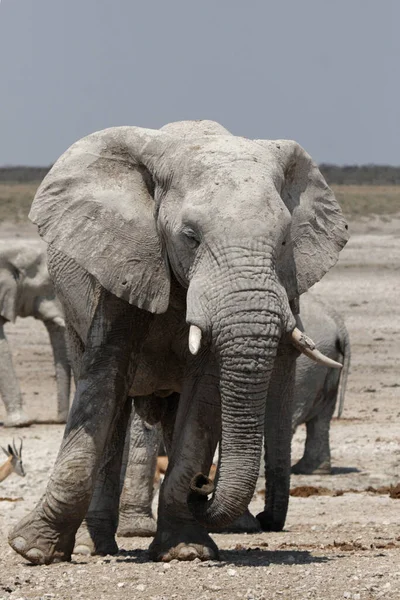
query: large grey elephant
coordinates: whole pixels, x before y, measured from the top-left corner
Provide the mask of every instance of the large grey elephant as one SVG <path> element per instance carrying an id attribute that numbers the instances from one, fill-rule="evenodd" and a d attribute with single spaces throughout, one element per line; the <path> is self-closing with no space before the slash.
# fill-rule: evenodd
<path id="1" fill-rule="evenodd" d="M 5 427 L 19 427 L 28 425 L 33 421 L 24 411 L 21 393 L 13 365 L 11 353 L 4 329 L 5 322 L 14 322 L 17 317 L 33 317 L 42 321 L 46 327 L 49 335 L 54 357 L 57 388 L 57 413 L 56 422 L 66 422 L 69 406 L 70 384 L 70 368 L 67 355 L 64 335 L 65 325 L 61 306 L 56 298 L 46 265 L 46 247 L 42 242 L 13 240 L 8 240 L 0 243 L 0 393 L 6 408 Z"/>
<path id="2" fill-rule="evenodd" d="M 226 525 L 242 514 L 252 497 L 258 476 L 263 436 L 266 431 L 268 490 L 263 522 L 266 529 L 281 530 L 285 522 L 289 495 L 292 398 L 297 348 L 315 356 L 313 343 L 296 328 L 295 299 L 321 278 L 334 263 L 348 238 L 347 226 L 335 197 L 309 155 L 294 141 L 251 140 L 234 136 L 215 122 L 175 122 L 159 131 L 132 127 L 119 127 L 100 131 L 78 141 L 57 161 L 36 194 L 30 216 L 47 242 L 49 270 L 65 312 L 75 372 L 79 373 L 76 392 L 58 457 L 45 494 L 37 506 L 9 535 L 10 546 L 33 563 L 50 563 L 53 559 L 70 560 L 76 532 L 83 519 L 100 552 L 114 551 L 122 454 L 129 414 L 126 397 L 139 397 L 146 413 L 158 410 L 160 396 L 167 407 L 159 415 L 170 462 L 160 493 L 157 532 L 149 551 L 154 560 L 218 558 L 218 550 L 206 527 Z M 221 442 L 219 475 L 215 490 L 207 476 L 219 438 Z"/>
<path id="3" fill-rule="evenodd" d="M 297 359 L 293 404 L 292 427 L 293 434 L 298 426 L 305 423 L 307 430 L 304 455 L 292 468 L 292 472 L 298 474 L 329 474 L 331 470 L 331 459 L 329 435 L 330 423 L 338 401 L 339 417 L 342 413 L 350 361 L 350 343 L 348 331 L 342 318 L 327 302 L 311 293 L 304 293 L 300 299 L 300 315 L 303 328 L 307 331 L 324 355 L 343 365 L 343 369 L 339 370 L 310 361 L 306 356 L 302 355 Z M 125 479 L 120 506 L 118 536 L 154 536 L 156 529 L 156 522 L 152 514 L 153 486 L 156 455 L 161 439 L 161 433 L 155 425 L 152 429 L 144 424 L 136 414 L 128 440 L 131 447 L 128 458 L 127 448 L 121 482 Z M 247 511 L 227 528 L 231 531 L 250 532 L 260 530 L 260 523 Z M 91 553 L 95 550 L 93 542 L 88 535 L 81 531 L 75 552 Z"/>

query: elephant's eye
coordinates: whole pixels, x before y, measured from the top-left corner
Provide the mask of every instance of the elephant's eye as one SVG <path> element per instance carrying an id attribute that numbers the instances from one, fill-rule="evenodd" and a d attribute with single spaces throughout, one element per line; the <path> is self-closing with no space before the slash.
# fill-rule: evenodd
<path id="1" fill-rule="evenodd" d="M 194 249 L 198 247 L 200 243 L 198 235 L 191 228 L 185 227 L 184 231 L 183 229 L 183 234 L 185 238 L 187 244 L 190 248 Z"/>

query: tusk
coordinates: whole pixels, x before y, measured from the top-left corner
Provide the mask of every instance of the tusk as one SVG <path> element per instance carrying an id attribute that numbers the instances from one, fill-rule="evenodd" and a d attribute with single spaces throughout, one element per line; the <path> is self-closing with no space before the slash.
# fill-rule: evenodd
<path id="1" fill-rule="evenodd" d="M 292 332 L 292 343 L 298 350 L 309 358 L 320 364 L 324 365 L 328 367 L 342 369 L 342 364 L 335 361 L 326 356 L 316 349 L 315 344 L 307 335 L 296 327 Z"/>
<path id="2" fill-rule="evenodd" d="M 200 328 L 194 325 L 190 325 L 189 334 L 189 349 L 191 353 L 191 354 L 196 355 L 198 352 L 200 348 L 201 342 L 202 332 Z"/>
<path id="3" fill-rule="evenodd" d="M 65 328 L 65 322 L 63 318 L 56 316 L 58 317 L 54 317 L 52 320 L 55 324 L 61 327 Z"/>

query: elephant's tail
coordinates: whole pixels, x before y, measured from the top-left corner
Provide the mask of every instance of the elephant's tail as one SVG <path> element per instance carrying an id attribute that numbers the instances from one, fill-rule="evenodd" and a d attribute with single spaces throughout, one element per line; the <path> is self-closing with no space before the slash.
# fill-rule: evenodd
<path id="1" fill-rule="evenodd" d="M 343 337 L 341 337 L 340 342 L 341 351 L 343 355 L 343 365 L 340 379 L 338 413 L 338 418 L 340 418 L 343 412 L 345 395 L 350 365 L 350 361 L 351 355 L 349 335 L 347 330 L 344 325 Z"/>

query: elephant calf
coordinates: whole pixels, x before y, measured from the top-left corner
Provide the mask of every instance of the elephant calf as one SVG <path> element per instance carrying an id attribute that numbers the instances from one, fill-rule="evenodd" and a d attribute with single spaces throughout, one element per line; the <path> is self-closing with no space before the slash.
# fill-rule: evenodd
<path id="1" fill-rule="evenodd" d="M 28 426 L 32 421 L 24 411 L 22 404 L 22 396 L 13 366 L 11 354 L 4 328 L 5 322 L 14 322 L 17 317 L 26 317 L 31 316 L 44 322 L 49 334 L 54 357 L 57 386 L 57 422 L 65 422 L 68 414 L 70 389 L 70 370 L 64 337 L 64 320 L 61 306 L 57 300 L 47 271 L 45 246 L 39 242 L 10 241 L 0 244 L 0 393 L 6 408 L 6 416 L 3 426 L 12 427 Z"/>
<path id="2" fill-rule="evenodd" d="M 340 389 L 339 410 L 339 417 L 342 412 L 350 359 L 350 345 L 348 332 L 342 319 L 335 310 L 310 293 L 301 295 L 300 304 L 300 313 L 303 326 L 323 353 L 330 358 L 343 364 L 343 370 L 333 369 L 311 361 L 302 354 L 297 360 L 293 407 L 292 428 L 293 434 L 299 425 L 306 423 L 307 432 L 304 455 L 292 468 L 292 472 L 298 474 L 329 474 L 331 469 L 329 436 L 330 422 L 334 412 Z M 122 536 L 154 536 L 156 529 L 156 523 L 152 513 L 153 484 L 157 450 L 161 440 L 161 429 L 156 425 L 152 427 L 144 423 L 135 412 L 125 448 L 125 458 L 121 481 L 125 481 L 123 485 L 120 505 L 118 534 Z M 230 526 L 229 530 L 253 532 L 260 527 L 257 521 L 247 512 Z M 75 551 L 89 553 L 94 550 L 94 545 L 83 527 L 77 537 Z"/>

